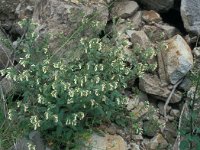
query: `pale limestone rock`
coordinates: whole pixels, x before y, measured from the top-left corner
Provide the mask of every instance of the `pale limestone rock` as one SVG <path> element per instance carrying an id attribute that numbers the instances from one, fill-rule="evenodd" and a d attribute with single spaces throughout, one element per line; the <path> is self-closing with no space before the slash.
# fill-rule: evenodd
<path id="1" fill-rule="evenodd" d="M 189 46 L 186 42 L 180 35 L 177 35 L 172 38 L 166 41 L 167 48 L 163 50 L 162 51 L 162 56 L 165 56 L 162 58 L 165 65 L 166 74 L 168 78 L 169 81 L 173 84 L 177 83 L 180 79 L 181 79 L 192 69 L 193 65 L 193 59 L 192 52 Z"/>

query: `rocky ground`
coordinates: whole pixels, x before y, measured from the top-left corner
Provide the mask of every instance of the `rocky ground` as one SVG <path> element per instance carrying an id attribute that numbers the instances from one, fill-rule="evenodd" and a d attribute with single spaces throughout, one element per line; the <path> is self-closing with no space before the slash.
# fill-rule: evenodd
<path id="1" fill-rule="evenodd" d="M 144 0 L 128 1 L 123 0 L 115 2 L 111 10 L 107 8 L 109 1 L 98 0 L 98 1 L 93 0 L 88 4 L 79 4 L 77 0 L 70 2 L 59 0 L 30 1 L 20 0 L 2 0 L 0 3 L 0 18 L 1 36 L 7 35 L 11 37 L 11 41 L 15 47 L 15 40 L 19 37 L 23 35 L 23 30 L 18 26 L 16 22 L 27 17 L 32 19 L 40 25 L 39 32 L 49 32 L 56 33 L 63 32 L 69 34 L 77 25 L 78 19 L 74 21 L 68 12 L 72 7 L 76 13 L 82 11 L 89 15 L 97 10 L 100 14 L 97 19 L 102 22 L 102 29 L 106 28 L 107 31 L 112 30 L 113 27 L 109 20 L 116 16 L 123 18 L 116 26 L 118 32 L 122 34 L 122 38 L 127 38 L 130 42 L 130 48 L 138 45 L 145 49 L 151 47 L 158 49 L 161 43 L 163 45 L 152 60 L 148 60 L 158 65 L 156 71 L 150 73 L 146 73 L 143 77 L 135 80 L 136 85 L 140 92 L 138 95 L 131 95 L 127 107 L 128 110 L 136 115 L 141 116 L 146 113 L 145 105 L 145 101 L 148 101 L 150 106 L 156 111 L 153 114 L 155 119 L 158 120 L 159 125 L 155 125 L 148 117 L 140 121 L 141 127 L 144 130 L 143 134 L 135 135 L 128 133 L 126 129 L 122 129 L 113 124 L 110 126 L 105 126 L 99 127 L 105 131 L 105 136 L 101 136 L 94 134 L 89 142 L 94 146 L 93 150 L 101 149 L 104 150 L 108 149 L 113 150 L 157 150 L 158 148 L 163 150 L 170 149 L 177 150 L 177 134 L 179 118 L 186 98 L 185 93 L 191 89 L 191 82 L 186 76 L 188 72 L 193 68 L 194 58 L 200 59 L 200 49 L 194 46 L 200 31 L 200 13 L 197 0 Z M 4 44 L 0 42 L 0 70 L 10 65 L 9 60 L 18 59 L 13 57 L 11 48 L 7 48 Z M 29 139 L 37 145 L 37 150 L 45 150 L 44 145 L 38 132 L 34 132 L 30 134 Z M 12 82 L 1 76 L 0 84 L 6 94 L 12 89 Z M 25 150 L 27 138 L 17 141 L 17 147 L 10 148 L 13 150 Z M 128 55 L 132 53 L 131 49 L 127 48 L 123 50 Z M 56 39 L 52 39 L 52 46 L 58 45 Z M 179 16 L 179 18 L 174 18 L 169 12 L 173 11 L 175 16 Z M 127 25 L 129 22 L 134 28 L 129 29 Z M 89 31 L 84 34 L 93 34 Z M 179 22 L 181 19 L 183 22 Z"/>

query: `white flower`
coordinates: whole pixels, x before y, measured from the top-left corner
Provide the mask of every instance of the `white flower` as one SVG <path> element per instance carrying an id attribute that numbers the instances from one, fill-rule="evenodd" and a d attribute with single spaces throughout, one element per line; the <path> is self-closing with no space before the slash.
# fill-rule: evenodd
<path id="1" fill-rule="evenodd" d="M 58 123 L 58 115 L 53 115 L 54 119 L 54 122 L 57 123 Z"/>
<path id="2" fill-rule="evenodd" d="M 74 91 L 73 91 L 70 89 L 68 93 L 71 98 L 74 97 Z"/>
<path id="3" fill-rule="evenodd" d="M 57 91 L 55 90 L 54 89 L 51 93 L 52 97 L 57 98 Z"/>
<path id="4" fill-rule="evenodd" d="M 98 69 L 98 65 L 95 65 L 94 70 L 95 71 L 99 70 Z"/>

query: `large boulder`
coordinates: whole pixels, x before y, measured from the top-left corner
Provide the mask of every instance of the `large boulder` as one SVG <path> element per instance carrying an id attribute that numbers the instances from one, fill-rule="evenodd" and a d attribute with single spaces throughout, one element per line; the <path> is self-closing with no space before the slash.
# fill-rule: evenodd
<path id="1" fill-rule="evenodd" d="M 144 8 L 155 10 L 161 12 L 165 12 L 172 8 L 174 5 L 174 0 L 136 0 L 144 6 L 146 7 Z"/>
<path id="2" fill-rule="evenodd" d="M 177 83 L 180 79 L 184 77 L 193 66 L 193 57 L 192 52 L 189 46 L 186 42 L 180 35 L 177 35 L 173 37 L 166 41 L 166 46 L 167 48 L 162 50 L 162 57 L 165 67 L 166 74 L 169 81 L 173 84 Z"/>
<path id="3" fill-rule="evenodd" d="M 190 32 L 194 33 L 198 35 L 200 34 L 200 16 L 199 18 L 200 14 L 200 1 L 198 0 L 182 0 L 181 3 L 181 14 L 185 29 Z"/>

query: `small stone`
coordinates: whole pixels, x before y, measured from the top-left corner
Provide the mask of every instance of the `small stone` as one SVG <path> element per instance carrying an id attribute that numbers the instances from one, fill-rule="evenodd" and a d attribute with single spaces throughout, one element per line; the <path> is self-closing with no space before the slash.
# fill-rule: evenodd
<path id="1" fill-rule="evenodd" d="M 192 85 L 192 81 L 188 78 L 186 76 L 178 87 L 178 89 L 185 91 L 189 91 L 189 90 Z"/>
<path id="2" fill-rule="evenodd" d="M 162 115 L 164 115 L 164 107 L 165 103 L 161 102 L 158 103 L 159 113 Z M 171 106 L 167 106 L 166 114 L 167 113 L 169 113 L 171 109 Z"/>
<path id="3" fill-rule="evenodd" d="M 149 23 L 153 22 L 157 23 L 161 21 L 162 20 L 160 16 L 157 12 L 153 10 L 148 11 L 144 10 L 146 11 L 143 11 L 142 19 L 146 22 Z"/>
<path id="4" fill-rule="evenodd" d="M 100 136 L 96 134 L 93 134 L 91 138 L 88 142 L 88 144 L 87 148 L 81 149 L 84 150 L 90 150 L 88 149 L 96 150 L 100 150 L 98 149 L 105 150 L 127 150 L 127 145 L 123 138 L 121 136 L 115 135 L 111 135 L 107 134 L 104 136 Z"/>
<path id="5" fill-rule="evenodd" d="M 131 42 L 132 42 L 134 46 L 138 45 L 143 48 L 146 49 L 151 46 L 151 43 L 145 32 L 141 30 L 142 31 L 134 31 L 132 34 Z"/>
<path id="6" fill-rule="evenodd" d="M 0 91 L 2 89 L 3 90 L 3 94 L 6 95 L 7 95 L 14 89 L 14 85 L 13 81 L 8 79 L 4 77 L 0 82 Z"/>
<path id="7" fill-rule="evenodd" d="M 129 146 L 130 144 L 130 150 L 140 150 L 140 146 L 138 144 L 134 143 L 130 143 Z"/>
<path id="8" fill-rule="evenodd" d="M 167 38 L 171 38 L 171 37 L 175 36 L 177 30 L 174 26 L 166 25 L 168 24 L 160 25 L 158 23 L 158 27 L 160 27 L 163 31 L 167 37 Z"/>
<path id="9" fill-rule="evenodd" d="M 135 30 L 139 28 L 142 24 L 142 11 L 137 11 L 136 14 L 129 18 L 128 18 L 132 24 L 132 25 Z"/>
<path id="10" fill-rule="evenodd" d="M 151 141 L 147 143 L 148 150 L 157 150 L 158 148 L 163 149 L 167 149 L 168 145 L 167 141 L 165 139 L 161 134 L 157 134 L 155 137 L 150 140 Z"/>
<path id="11" fill-rule="evenodd" d="M 137 11 L 139 9 L 139 5 L 134 1 L 124 1 L 120 2 L 115 2 L 111 12 L 112 17 L 117 16 L 117 17 L 126 18 L 133 16 Z"/>
<path id="12" fill-rule="evenodd" d="M 143 140 L 143 136 L 141 135 L 133 135 L 132 137 L 134 141 L 142 141 Z"/>
<path id="13" fill-rule="evenodd" d="M 36 147 L 36 150 L 44 150 L 45 148 L 45 146 L 42 138 L 41 137 L 40 133 L 38 131 L 34 131 L 29 134 L 29 139 L 33 142 Z"/>
<path id="14" fill-rule="evenodd" d="M 152 137 L 156 135 L 159 130 L 159 122 L 158 124 L 157 120 L 151 120 L 153 119 L 146 121 L 143 122 L 143 135 L 150 137 Z"/>
<path id="15" fill-rule="evenodd" d="M 195 47 L 192 52 L 193 52 L 194 56 L 197 58 L 199 58 L 200 56 L 200 47 Z"/>
<path id="16" fill-rule="evenodd" d="M 170 112 L 170 115 L 176 117 L 177 119 L 180 115 L 180 110 L 174 109 L 173 108 Z"/>

